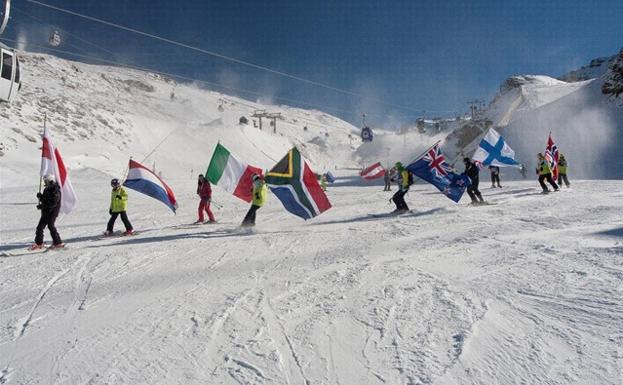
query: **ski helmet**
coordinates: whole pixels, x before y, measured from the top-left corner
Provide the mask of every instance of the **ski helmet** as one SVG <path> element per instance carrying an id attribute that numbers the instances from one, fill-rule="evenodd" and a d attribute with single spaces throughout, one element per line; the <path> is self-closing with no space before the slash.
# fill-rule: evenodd
<path id="1" fill-rule="evenodd" d="M 55 182 L 55 178 L 54 175 L 50 174 L 48 174 L 43 177 L 44 182 L 47 183 Z"/>
<path id="2" fill-rule="evenodd" d="M 110 183 L 112 187 L 118 187 L 120 184 L 118 179 L 117 178 L 113 178 Z"/>

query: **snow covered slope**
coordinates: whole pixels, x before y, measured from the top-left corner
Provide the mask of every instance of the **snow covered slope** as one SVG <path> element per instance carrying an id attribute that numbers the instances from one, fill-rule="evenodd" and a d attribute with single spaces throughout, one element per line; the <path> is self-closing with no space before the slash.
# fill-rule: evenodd
<path id="1" fill-rule="evenodd" d="M 2 384 L 227 384 L 439 384 L 528 384 L 603 385 L 620 383 L 623 312 L 623 181 L 572 181 L 573 189 L 542 196 L 534 182 L 507 182 L 504 189 L 484 190 L 485 198 L 496 205 L 477 207 L 453 204 L 431 186 L 416 185 L 406 198 L 414 211 L 401 217 L 368 216 L 389 211 L 388 194 L 377 187 L 331 187 L 328 192 L 334 207 L 308 223 L 285 213 L 274 197 L 258 213 L 257 229 L 244 233 L 236 229 L 247 208 L 234 198 L 217 192 L 214 198 L 225 207 L 215 213 L 220 224 L 193 226 L 196 199 L 191 189 L 179 193 L 180 212 L 174 217 L 159 203 L 130 192 L 130 218 L 141 234 L 127 238 L 99 239 L 107 219 L 108 189 L 99 188 L 97 175 L 81 175 L 76 184 L 78 194 L 91 200 L 60 222 L 59 229 L 69 248 L 35 255 L 24 251 L 32 239 L 37 216 L 32 188 L 23 187 L 3 189 L 0 198 L 0 374 Z"/>
<path id="2" fill-rule="evenodd" d="M 353 161 L 350 136 L 357 128 L 326 113 L 282 106 L 263 105 L 178 83 L 163 76 L 132 70 L 70 62 L 52 56 L 23 53 L 22 58 L 22 89 L 14 104 L 0 104 L 0 159 L 2 184 L 21 184 L 37 180 L 39 138 L 45 112 L 55 141 L 61 149 L 70 170 L 92 168 L 118 177 L 122 176 L 129 157 L 145 162 L 164 173 L 165 178 L 180 174 L 187 175 L 192 171 L 196 174 L 205 170 L 214 146 L 219 140 L 242 159 L 263 168 L 270 168 L 293 145 L 297 145 L 310 162 L 313 169 L 320 172 L 339 166 L 350 166 Z M 277 119 L 277 134 L 267 120 L 263 118 L 263 130 L 254 127 L 252 115 L 255 110 L 282 113 L 282 119 Z M 248 118 L 249 124 L 239 125 L 241 116 Z M 162 142 L 156 151 L 149 153 Z"/>

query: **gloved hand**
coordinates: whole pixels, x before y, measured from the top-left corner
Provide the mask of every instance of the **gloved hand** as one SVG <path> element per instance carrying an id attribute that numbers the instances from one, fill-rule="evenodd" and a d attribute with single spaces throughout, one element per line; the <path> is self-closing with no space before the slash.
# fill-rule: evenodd
<path id="1" fill-rule="evenodd" d="M 112 209 L 109 209 L 109 215 L 112 215 Z"/>
<path id="2" fill-rule="evenodd" d="M 121 195 L 120 195 L 116 195 L 116 199 L 120 199 L 121 201 L 122 197 Z"/>
<path id="3" fill-rule="evenodd" d="M 41 199 L 42 197 L 42 193 L 38 192 L 36 195 L 38 199 Z"/>
<path id="4" fill-rule="evenodd" d="M 258 199 L 260 199 L 260 194 L 258 193 L 255 194 L 256 199 L 260 200 Z"/>
<path id="5" fill-rule="evenodd" d="M 42 206 L 43 205 L 39 204 L 35 207 L 39 210 L 41 210 Z"/>

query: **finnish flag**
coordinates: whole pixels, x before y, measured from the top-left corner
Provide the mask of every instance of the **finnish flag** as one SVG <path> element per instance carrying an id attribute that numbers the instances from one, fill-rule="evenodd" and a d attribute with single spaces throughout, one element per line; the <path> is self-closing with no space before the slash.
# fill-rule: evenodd
<path id="1" fill-rule="evenodd" d="M 520 167 L 519 163 L 514 159 L 515 153 L 508 145 L 502 136 L 491 127 L 485 136 L 481 141 L 478 148 L 472 158 L 474 161 L 481 162 L 484 166 L 513 167 Z"/>

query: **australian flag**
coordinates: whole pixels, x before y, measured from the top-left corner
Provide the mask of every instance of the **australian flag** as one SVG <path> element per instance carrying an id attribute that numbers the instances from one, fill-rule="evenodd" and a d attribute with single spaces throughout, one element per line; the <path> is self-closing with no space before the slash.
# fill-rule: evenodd
<path id="1" fill-rule="evenodd" d="M 436 144 L 428 150 L 425 154 L 407 166 L 407 169 L 416 176 L 430 183 L 436 187 L 451 200 L 458 202 L 461 198 L 466 189 L 471 183 L 470 179 L 464 175 L 455 173 L 450 165 L 446 162 L 445 157 L 440 149 L 439 144 Z"/>

